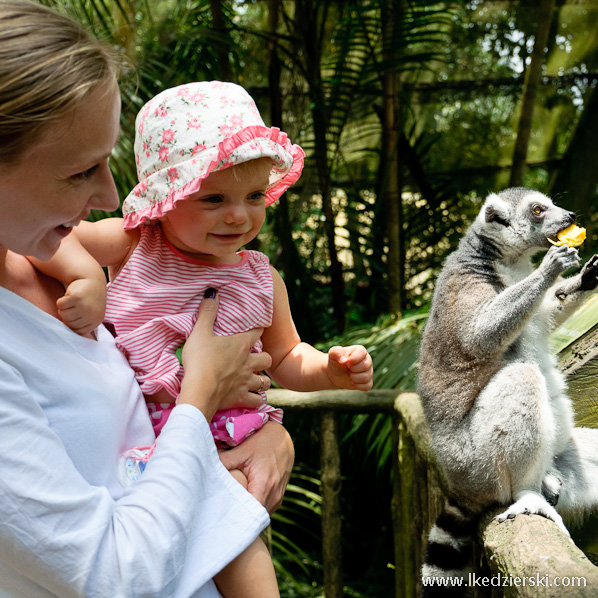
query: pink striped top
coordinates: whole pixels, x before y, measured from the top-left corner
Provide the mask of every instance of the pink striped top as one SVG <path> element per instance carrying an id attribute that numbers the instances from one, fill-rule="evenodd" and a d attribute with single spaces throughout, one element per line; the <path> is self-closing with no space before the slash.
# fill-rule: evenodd
<path id="1" fill-rule="evenodd" d="M 139 243 L 116 279 L 109 284 L 106 319 L 116 330 L 116 342 L 127 358 L 134 371 L 144 394 L 154 394 L 163 388 L 175 399 L 179 396 L 183 370 L 175 353 L 184 343 L 196 321 L 198 308 L 207 288 L 212 287 L 219 291 L 219 310 L 214 329 L 217 335 L 228 335 L 271 325 L 273 309 L 273 284 L 268 257 L 257 251 L 241 251 L 242 260 L 236 264 L 216 264 L 195 259 L 181 252 L 170 244 L 164 236 L 160 224 L 142 226 Z M 251 348 L 256 352 L 262 352 L 261 339 Z"/>

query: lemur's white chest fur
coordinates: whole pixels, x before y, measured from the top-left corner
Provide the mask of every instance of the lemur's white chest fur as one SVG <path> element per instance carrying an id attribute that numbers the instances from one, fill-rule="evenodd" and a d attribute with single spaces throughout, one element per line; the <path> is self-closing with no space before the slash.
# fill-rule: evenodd
<path id="1" fill-rule="evenodd" d="M 530 318 L 522 327 L 516 342 L 517 350 L 512 359 L 536 363 L 546 378 L 549 396 L 554 397 L 561 397 L 565 389 L 565 382 L 564 378 L 558 369 L 556 359 L 552 352 L 550 345 L 550 336 L 553 325 L 553 316 L 549 311 L 539 308 L 534 312 Z M 496 271 L 501 281 L 506 287 L 517 284 L 529 276 L 535 270 L 529 259 L 526 257 L 512 264 L 504 264 L 499 261 L 496 265 Z"/>
<path id="2" fill-rule="evenodd" d="M 533 272 L 533 267 L 529 259 L 526 257 L 513 263 L 505 263 L 498 260 L 495 264 L 495 269 L 499 278 L 505 287 L 513 285 L 524 279 Z"/>

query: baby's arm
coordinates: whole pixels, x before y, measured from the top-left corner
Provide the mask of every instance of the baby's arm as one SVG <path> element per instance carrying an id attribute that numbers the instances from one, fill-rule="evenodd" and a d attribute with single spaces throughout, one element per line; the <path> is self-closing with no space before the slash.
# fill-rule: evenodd
<path id="1" fill-rule="evenodd" d="M 103 321 L 106 304 L 106 277 L 101 267 L 83 247 L 74 232 L 63 240 L 57 252 L 50 260 L 44 261 L 31 257 L 28 258 L 39 271 L 58 280 L 64 284 L 66 288 L 65 295 L 57 300 L 56 304 L 59 317 L 71 329 L 81 335 L 86 335 L 90 333 Z"/>
<path id="2" fill-rule="evenodd" d="M 29 258 L 38 270 L 61 281 L 67 287 L 65 295 L 56 302 L 60 317 L 70 328 L 82 335 L 89 333 L 103 321 L 106 303 L 106 278 L 101 266 L 107 267 L 112 279 L 126 261 L 139 240 L 139 231 L 124 231 L 122 218 L 110 218 L 95 222 L 81 222 L 68 237 L 63 240 L 58 251 L 50 260 L 43 262 L 34 258 Z"/>
<path id="3" fill-rule="evenodd" d="M 123 218 L 106 218 L 93 223 L 85 221 L 81 222 L 75 229 L 78 238 L 83 246 L 101 266 L 108 268 L 111 281 L 130 257 L 139 240 L 140 234 L 139 229 L 123 230 Z"/>
<path id="4" fill-rule="evenodd" d="M 291 390 L 300 391 L 311 391 L 332 388 L 341 388 L 367 390 L 371 388 L 373 371 L 371 358 L 365 348 L 360 345 L 348 347 L 333 347 L 326 354 L 301 341 L 291 315 L 285 285 L 277 271 L 272 268 L 272 274 L 274 285 L 274 312 L 272 325 L 264 331 L 262 338 L 265 350 L 271 355 L 273 362 L 268 374 L 280 385 Z"/>

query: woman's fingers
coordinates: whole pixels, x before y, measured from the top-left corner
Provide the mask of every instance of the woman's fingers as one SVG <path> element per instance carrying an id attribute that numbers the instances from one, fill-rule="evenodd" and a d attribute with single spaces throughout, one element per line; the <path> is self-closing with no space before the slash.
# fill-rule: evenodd
<path id="1" fill-rule="evenodd" d="M 230 336 L 219 336 L 214 334 L 213 327 L 217 317 L 218 305 L 217 294 L 209 289 L 200 306 L 196 323 L 183 348 L 182 357 L 185 373 L 178 403 L 190 403 L 200 408 L 209 421 L 216 410 L 235 407 L 257 408 L 262 404 L 262 397 L 255 392 L 262 386 L 262 391 L 270 385 L 265 375 L 256 373 L 271 367 L 271 356 L 266 353 L 250 353 L 250 349 L 260 337 L 264 330 L 258 329 Z"/>
<path id="2" fill-rule="evenodd" d="M 257 393 L 262 392 L 266 392 L 271 386 L 270 378 L 265 374 L 257 372 L 252 376 L 249 387 L 251 392 L 255 392 Z"/>
<path id="3" fill-rule="evenodd" d="M 251 369 L 252 372 L 259 372 L 267 370 L 271 367 L 272 363 L 272 357 L 267 353 L 264 352 L 260 353 L 251 353 L 248 358 L 248 365 Z M 256 390 L 259 385 L 254 387 L 253 386 L 249 387 L 253 390 Z M 258 338 L 261 336 L 261 332 L 264 329 L 255 329 L 260 331 Z M 249 334 L 248 332 L 243 334 Z M 257 377 L 254 379 L 257 380 Z"/>

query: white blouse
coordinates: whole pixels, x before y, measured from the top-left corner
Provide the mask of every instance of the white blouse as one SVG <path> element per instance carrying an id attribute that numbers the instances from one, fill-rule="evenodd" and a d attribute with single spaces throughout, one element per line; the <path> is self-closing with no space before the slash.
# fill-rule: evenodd
<path id="1" fill-rule="evenodd" d="M 130 447 L 153 444 L 154 438 L 144 401 L 131 369 L 109 333 L 100 326 L 97 342 L 77 335 L 56 319 L 10 291 L 0 289 L 0 598 L 138 597 L 210 598 L 220 596 L 210 578 L 248 546 L 268 523 L 267 511 L 232 478 L 220 463 L 208 425 L 200 411 L 189 405 L 177 406 L 161 434 L 154 453 L 141 479 L 125 489 L 117 481 L 121 454 Z"/>

